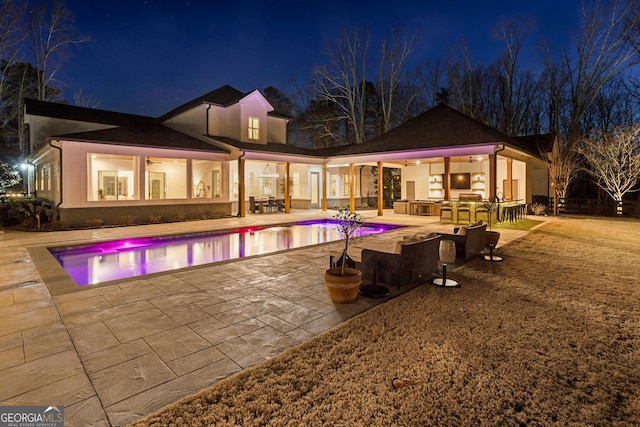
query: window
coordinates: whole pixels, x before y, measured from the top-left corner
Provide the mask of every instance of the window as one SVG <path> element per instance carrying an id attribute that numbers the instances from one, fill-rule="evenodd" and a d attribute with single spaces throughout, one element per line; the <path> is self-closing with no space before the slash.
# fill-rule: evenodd
<path id="1" fill-rule="evenodd" d="M 220 161 L 204 160 L 192 160 L 192 173 L 193 183 L 192 198 L 222 198 L 222 183 L 221 179 L 222 173 L 222 164 Z"/>
<path id="2" fill-rule="evenodd" d="M 343 187 L 342 191 L 342 195 L 345 196 L 350 195 L 350 187 L 349 176 L 348 174 L 344 174 L 342 178 Z"/>
<path id="3" fill-rule="evenodd" d="M 258 140 L 259 138 L 259 119 L 256 117 L 249 116 L 248 129 L 248 138 L 251 140 Z"/>
<path id="4" fill-rule="evenodd" d="M 39 171 L 39 186 L 38 191 L 49 191 L 51 188 L 51 180 L 50 165 L 43 165 Z"/>
<path id="5" fill-rule="evenodd" d="M 343 174 L 342 177 L 342 182 L 343 186 L 342 191 L 342 196 L 350 196 L 351 189 L 350 186 L 350 175 L 348 174 Z M 354 178 L 355 186 L 354 196 L 359 196 L 359 176 L 355 174 Z"/>
<path id="6" fill-rule="evenodd" d="M 337 195 L 337 175 L 334 173 L 330 173 L 329 176 L 329 196 L 334 197 Z"/>
<path id="7" fill-rule="evenodd" d="M 139 157 L 133 156 L 110 154 L 88 153 L 88 166 L 89 176 L 87 200 L 92 201 L 119 200 L 138 200 L 137 178 L 139 167 Z"/>
<path id="8" fill-rule="evenodd" d="M 187 163 L 186 159 L 153 157 L 147 157 L 145 160 L 145 197 L 150 200 L 161 199 L 187 199 L 187 180 L 186 182 Z"/>

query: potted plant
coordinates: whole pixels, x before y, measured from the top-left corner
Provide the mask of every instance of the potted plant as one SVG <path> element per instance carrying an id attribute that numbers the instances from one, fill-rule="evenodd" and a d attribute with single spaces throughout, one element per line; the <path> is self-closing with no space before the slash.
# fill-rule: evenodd
<path id="1" fill-rule="evenodd" d="M 348 260 L 347 250 L 352 241 L 357 235 L 358 230 L 362 227 L 364 220 L 360 214 L 352 213 L 347 208 L 340 208 L 334 217 L 338 222 L 336 230 L 344 243 L 341 260 L 339 266 L 327 269 L 325 273 L 325 282 L 329 296 L 334 303 L 347 303 L 352 302 L 356 299 L 360 285 L 362 281 L 362 275 L 361 271 L 347 266 Z"/>

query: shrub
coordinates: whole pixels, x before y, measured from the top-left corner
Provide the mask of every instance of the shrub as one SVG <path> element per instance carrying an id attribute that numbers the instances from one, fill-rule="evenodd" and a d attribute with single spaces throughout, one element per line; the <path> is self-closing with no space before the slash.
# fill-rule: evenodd
<path id="1" fill-rule="evenodd" d="M 536 215 L 542 215 L 545 213 L 546 209 L 545 205 L 538 203 L 534 203 L 530 205 L 531 209 L 535 216 Z"/>
<path id="2" fill-rule="evenodd" d="M 0 220 L 4 226 L 20 225 L 25 228 L 29 229 L 43 226 L 47 224 L 51 221 L 52 215 L 51 209 L 45 203 L 43 199 L 31 197 L 19 198 L 7 198 L 4 206 Z"/>
<path id="3" fill-rule="evenodd" d="M 152 223 L 160 223 L 162 220 L 162 214 L 159 214 L 155 215 L 150 215 L 149 218 L 149 222 Z"/>
<path id="4" fill-rule="evenodd" d="M 88 227 L 93 228 L 99 228 L 103 226 L 104 225 L 104 221 L 101 219 L 90 219 L 85 221 Z"/>

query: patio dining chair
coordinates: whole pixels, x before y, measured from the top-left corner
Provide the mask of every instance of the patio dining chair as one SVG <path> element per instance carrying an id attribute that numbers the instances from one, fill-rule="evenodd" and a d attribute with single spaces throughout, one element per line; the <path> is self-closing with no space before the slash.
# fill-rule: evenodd
<path id="1" fill-rule="evenodd" d="M 275 198 L 269 198 L 266 204 L 265 205 L 265 211 L 268 212 L 275 212 L 277 208 L 276 202 Z"/>
<path id="2" fill-rule="evenodd" d="M 249 211 L 250 213 L 254 213 L 258 211 L 259 209 L 259 208 L 255 200 L 255 198 L 254 196 L 250 196 L 249 199 Z"/>

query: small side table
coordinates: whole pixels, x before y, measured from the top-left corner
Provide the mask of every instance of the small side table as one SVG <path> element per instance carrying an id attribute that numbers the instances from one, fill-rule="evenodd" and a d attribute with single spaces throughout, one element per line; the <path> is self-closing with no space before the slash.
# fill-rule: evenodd
<path id="1" fill-rule="evenodd" d="M 360 286 L 359 291 L 360 294 L 366 297 L 375 298 L 382 298 L 386 297 L 390 295 L 390 290 L 385 286 L 380 285 L 376 284 L 377 274 L 377 270 L 374 270 L 372 280 L 370 284 L 365 284 Z"/>

